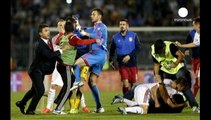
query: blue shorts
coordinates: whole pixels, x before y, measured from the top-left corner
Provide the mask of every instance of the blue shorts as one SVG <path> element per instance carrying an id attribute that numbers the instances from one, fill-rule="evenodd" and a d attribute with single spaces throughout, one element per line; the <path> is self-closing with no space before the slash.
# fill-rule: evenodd
<path id="1" fill-rule="evenodd" d="M 102 69 L 107 59 L 107 52 L 105 50 L 98 48 L 99 49 L 92 50 L 89 52 L 83 55 L 82 58 L 86 64 L 86 65 L 91 67 L 91 71 L 89 72 L 92 72 L 98 75 L 100 75 L 100 74 L 102 71 Z"/>

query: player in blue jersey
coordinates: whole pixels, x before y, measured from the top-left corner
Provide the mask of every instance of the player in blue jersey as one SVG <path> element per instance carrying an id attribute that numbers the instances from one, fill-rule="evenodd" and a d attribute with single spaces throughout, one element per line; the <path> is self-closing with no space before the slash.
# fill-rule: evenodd
<path id="1" fill-rule="evenodd" d="M 93 111 L 96 113 L 100 113 L 105 112 L 105 111 L 101 104 L 99 91 L 97 86 L 96 83 L 97 79 L 102 71 L 102 69 L 107 59 L 107 27 L 102 21 L 103 16 L 103 12 L 101 9 L 95 8 L 93 8 L 91 14 L 91 19 L 94 24 L 95 25 L 91 28 L 92 30 L 93 31 L 85 32 L 84 30 L 80 30 L 80 27 L 79 28 L 80 33 L 82 36 L 86 36 L 92 38 L 98 39 L 101 40 L 100 44 L 92 44 L 90 47 L 90 51 L 82 56 L 76 60 L 74 68 L 74 74 L 76 78 L 72 88 L 71 89 L 77 88 L 81 81 L 80 73 L 83 66 L 87 66 L 91 67 L 90 71 L 90 75 L 89 79 L 88 84 L 92 92 L 94 99 L 96 103 L 96 109 Z M 78 23 L 78 26 L 81 26 L 79 25 Z"/>
<path id="2" fill-rule="evenodd" d="M 128 20 L 126 19 L 121 19 L 119 23 L 120 32 L 117 33 L 112 37 L 112 41 L 109 54 L 109 60 L 111 67 L 112 65 L 114 69 L 115 68 L 113 62 L 114 64 L 114 56 L 116 52 L 117 54 L 117 60 L 119 67 L 119 71 L 121 76 L 121 80 L 123 84 L 122 89 L 123 94 L 124 94 L 130 90 L 130 89 L 137 80 L 138 71 L 137 64 L 137 55 L 140 51 L 141 46 L 139 40 L 139 39 L 136 33 L 128 30 L 129 26 Z"/>

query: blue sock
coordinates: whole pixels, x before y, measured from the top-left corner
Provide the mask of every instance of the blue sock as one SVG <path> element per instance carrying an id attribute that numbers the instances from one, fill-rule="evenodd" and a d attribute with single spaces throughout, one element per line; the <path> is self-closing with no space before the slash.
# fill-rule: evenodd
<path id="1" fill-rule="evenodd" d="M 96 103 L 97 110 L 98 109 L 102 107 L 102 106 L 100 102 L 100 96 L 98 88 L 95 84 L 94 86 L 90 86 L 92 93 L 93 96 Z"/>
<path id="2" fill-rule="evenodd" d="M 75 82 L 79 82 L 81 78 L 80 77 L 80 69 L 79 65 L 76 64 L 74 68 L 74 70 Z"/>

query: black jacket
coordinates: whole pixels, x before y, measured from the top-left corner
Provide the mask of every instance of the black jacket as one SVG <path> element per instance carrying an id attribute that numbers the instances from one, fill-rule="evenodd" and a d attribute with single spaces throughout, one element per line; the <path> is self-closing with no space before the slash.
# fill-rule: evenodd
<path id="1" fill-rule="evenodd" d="M 51 74 L 53 71 L 55 67 L 56 60 L 60 60 L 60 55 L 62 54 L 58 51 L 56 51 L 54 52 L 41 38 L 37 40 L 35 44 L 35 54 L 32 64 L 31 63 L 28 73 L 29 71 L 29 75 L 32 71 L 37 70 L 39 70 L 42 74 L 46 75 L 47 74 Z"/>

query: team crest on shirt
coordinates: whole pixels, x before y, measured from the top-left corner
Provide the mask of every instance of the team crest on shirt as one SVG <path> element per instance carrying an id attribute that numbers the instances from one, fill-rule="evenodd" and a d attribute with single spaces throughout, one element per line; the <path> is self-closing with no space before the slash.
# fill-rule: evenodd
<path id="1" fill-rule="evenodd" d="M 116 40 L 119 42 L 120 42 L 120 39 Z"/>
<path id="2" fill-rule="evenodd" d="M 129 37 L 129 41 L 132 42 L 133 38 L 132 40 L 132 37 Z"/>

